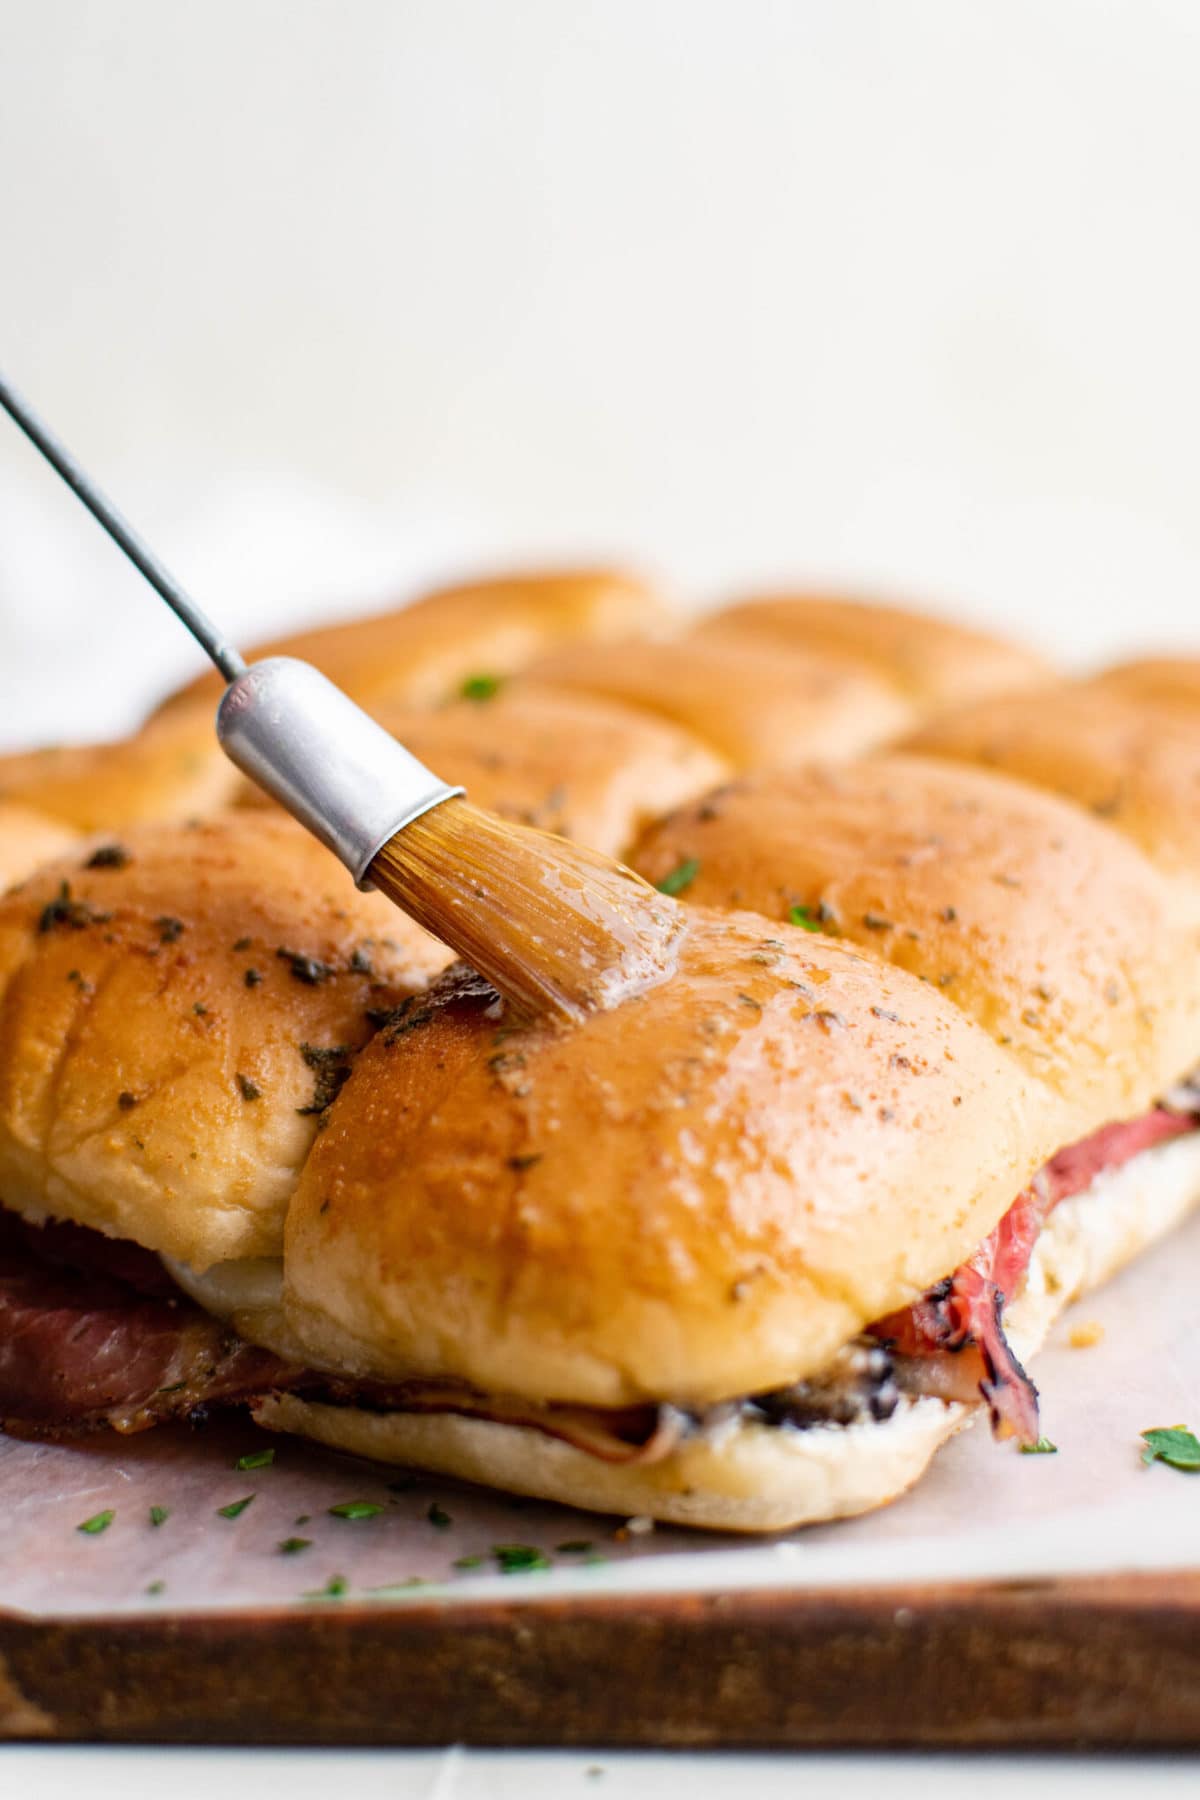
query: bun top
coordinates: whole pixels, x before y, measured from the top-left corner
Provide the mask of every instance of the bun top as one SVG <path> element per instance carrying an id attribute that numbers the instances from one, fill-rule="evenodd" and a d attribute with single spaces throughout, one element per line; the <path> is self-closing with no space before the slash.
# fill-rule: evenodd
<path id="1" fill-rule="evenodd" d="M 1114 665 L 1092 678 L 1085 686 L 1126 694 L 1160 705 L 1179 705 L 1193 710 L 1200 709 L 1200 658 L 1171 657 L 1136 660 Z"/>
<path id="2" fill-rule="evenodd" d="M 749 599 L 714 613 L 698 627 L 699 633 L 722 641 L 749 638 L 808 650 L 848 656 L 861 666 L 871 668 L 922 713 L 1004 691 L 1026 689 L 1053 679 L 1051 668 L 1027 649 L 960 624 L 893 606 L 836 596 L 785 593 Z"/>
<path id="3" fill-rule="evenodd" d="M 440 589 L 396 610 L 288 635 L 256 646 L 246 660 L 282 654 L 308 660 L 364 707 L 389 701 L 436 703 L 451 697 L 467 677 L 508 675 L 550 645 L 566 639 L 604 640 L 659 629 L 667 615 L 665 602 L 653 586 L 617 570 L 591 570 L 521 573 Z M 207 674 L 164 703 L 169 708 L 202 695 L 215 701 L 222 689 L 218 676 Z"/>
<path id="4" fill-rule="evenodd" d="M 781 766 L 852 755 L 909 727 L 914 715 L 906 703 L 869 668 L 841 656 L 745 641 L 719 642 L 693 633 L 665 642 L 564 646 L 538 659 L 529 672 L 539 681 L 623 702 L 673 720 L 713 746 L 736 767 Z"/>
<path id="5" fill-rule="evenodd" d="M 230 801 L 242 779 L 216 742 L 213 708 L 206 702 L 196 707 L 185 707 L 152 722 L 131 738 L 93 745 L 43 749 L 0 757 L 0 801 L 29 806 L 84 832 L 103 831 L 141 822 L 182 822 L 212 812 Z"/>
<path id="6" fill-rule="evenodd" d="M 448 973 L 364 1050 L 309 1158 L 288 1215 L 284 1299 L 290 1328 L 316 1363 L 387 1380 L 425 1374 L 461 1379 L 490 1391 L 611 1406 L 651 1397 L 701 1404 L 773 1386 L 815 1369 L 866 1322 L 913 1298 L 977 1247 L 1032 1171 L 1062 1139 L 1062 1107 L 935 989 L 843 944 L 757 918 L 692 910 L 673 980 L 571 1030 L 512 1026 L 490 988 L 460 969 Z"/>
<path id="7" fill-rule="evenodd" d="M 978 704 L 932 721 L 908 738 L 905 747 L 929 755 L 985 765 L 1071 799 L 1138 845 L 1163 871 L 1177 880 L 1181 901 L 1194 916 L 1200 909 L 1200 718 L 1181 706 L 1168 707 L 1101 683 L 1064 684 L 1049 694 L 1014 695 Z"/>
<path id="8" fill-rule="evenodd" d="M 396 1005 L 448 961 L 448 954 L 379 896 L 359 894 L 330 854 L 287 818 L 246 814 L 187 827 L 145 826 L 50 864 L 0 900 L 0 1193 L 6 1206 L 34 1217 L 54 1215 L 128 1238 L 202 1269 L 220 1259 L 279 1254 L 285 1206 L 320 1119 L 312 1107 L 330 1098 L 371 1029 L 367 1012 Z"/>
<path id="9" fill-rule="evenodd" d="M 464 786 L 473 802 L 516 822 L 555 832 L 609 855 L 620 855 L 644 824 L 660 812 L 706 790 L 730 772 L 720 756 L 679 726 L 610 701 L 560 691 L 517 677 L 509 681 L 479 678 L 475 699 L 462 698 L 438 708 L 391 705 L 376 706 L 375 717 L 415 755 L 451 784 Z M 272 804 L 261 791 L 247 782 L 242 803 L 266 806 Z"/>
<path id="10" fill-rule="evenodd" d="M 684 898 L 706 906 L 750 908 L 776 921 L 799 914 L 816 926 L 930 982 L 1078 1110 L 1076 1136 L 1145 1107 L 1200 1058 L 1200 931 L 1178 919 L 1171 886 L 1132 844 L 1074 805 L 989 771 L 893 753 L 840 768 L 749 776 L 650 827 L 631 855 L 632 866 L 654 883 L 680 868 L 693 870 Z"/>
<path id="11" fill-rule="evenodd" d="M 42 863 L 66 851 L 76 840 L 76 833 L 60 822 L 27 807 L 0 801 L 0 892 L 30 873 Z"/>

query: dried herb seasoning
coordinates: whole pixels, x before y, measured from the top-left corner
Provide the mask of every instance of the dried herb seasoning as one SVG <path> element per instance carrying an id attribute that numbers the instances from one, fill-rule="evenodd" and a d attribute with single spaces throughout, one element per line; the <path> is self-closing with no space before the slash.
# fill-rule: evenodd
<path id="1" fill-rule="evenodd" d="M 275 953 L 277 958 L 287 963 L 294 978 L 308 986 L 316 986 L 335 975 L 335 968 L 315 957 L 280 946 Z"/>
<path id="2" fill-rule="evenodd" d="M 419 996 L 410 996 L 396 1007 L 377 1009 L 368 1009 L 365 1015 L 369 1023 L 378 1029 L 385 1044 L 390 1045 L 428 1023 L 434 1016 L 432 1009 L 421 1005 Z"/>
<path id="3" fill-rule="evenodd" d="M 322 1114 L 327 1110 L 352 1072 L 353 1049 L 348 1045 L 324 1047 L 302 1042 L 298 1050 L 306 1065 L 315 1075 L 313 1098 L 310 1103 L 296 1110 L 303 1116 Z"/>
<path id="4" fill-rule="evenodd" d="M 98 911 L 86 900 L 73 898 L 69 883 L 65 879 L 61 882 L 58 894 L 41 909 L 37 929 L 41 935 L 60 928 L 80 930 L 94 923 L 106 923 L 112 918 L 111 913 Z"/>
<path id="5" fill-rule="evenodd" d="M 131 860 L 131 853 L 123 846 L 116 842 L 100 846 L 90 855 L 82 866 L 87 870 L 110 869 L 119 870 L 127 866 Z"/>

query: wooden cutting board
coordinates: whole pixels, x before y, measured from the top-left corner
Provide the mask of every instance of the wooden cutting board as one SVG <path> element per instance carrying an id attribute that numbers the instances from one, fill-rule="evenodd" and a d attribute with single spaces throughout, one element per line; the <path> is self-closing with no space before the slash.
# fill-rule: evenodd
<path id="1" fill-rule="evenodd" d="M 627 1532 L 619 1522 L 359 1464 L 236 1422 L 67 1445 L 28 1445 L 0 1438 L 0 1736 L 162 1742 L 744 1746 L 895 1745 L 1200 1745 L 1200 1477 L 1140 1465 L 1140 1429 L 1184 1420 L 1200 1426 L 1200 1337 L 1193 1325 L 1200 1217 L 1084 1305 L 1104 1333 L 1093 1349 L 1071 1349 L 1066 1325 L 1036 1364 L 1056 1456 L 1017 1457 L 973 1429 L 951 1442 L 912 1493 L 880 1513 L 761 1544 L 680 1531 Z M 517 1539 L 544 1552 L 550 1568 L 509 1578 L 499 1573 L 493 1547 Z M 351 1500 L 372 1503 L 372 1517 L 346 1522 L 336 1509 Z M 311 1600 L 336 1573 L 347 1581 L 344 1599 Z M 80 1533 L 79 1524 L 109 1509 L 115 1517 L 104 1533 Z M 236 1465 L 271 1444 L 272 1466 L 247 1470 Z M 293 1533 L 308 1541 L 300 1554 L 279 1549 Z M 221 1509 L 254 1495 L 234 1519 Z"/>
<path id="2" fill-rule="evenodd" d="M 26 1739 L 283 1744 L 718 1746 L 1183 1746 L 1200 1744 L 1200 1575 L 1189 1573 L 842 1591 L 596 1596 L 513 1602 L 413 1601 L 397 1606 L 332 1603 L 317 1610 L 230 1611 L 187 1616 L 34 1619 L 0 1614 L 0 1736 Z"/>

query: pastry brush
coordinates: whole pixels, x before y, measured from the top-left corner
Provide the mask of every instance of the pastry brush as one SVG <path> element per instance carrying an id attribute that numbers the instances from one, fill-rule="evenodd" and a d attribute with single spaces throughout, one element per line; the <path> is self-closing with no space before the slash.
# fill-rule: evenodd
<path id="1" fill-rule="evenodd" d="M 375 887 L 489 980 L 520 1014 L 573 1020 L 654 984 L 670 972 L 681 910 L 627 868 L 557 836 L 507 822 L 468 803 L 461 788 L 442 781 L 314 667 L 296 658 L 272 657 L 248 665 L 32 408 L 0 374 L 0 403 L 198 641 L 228 684 L 217 711 L 216 735 L 229 758 L 339 857 L 360 887 Z"/>

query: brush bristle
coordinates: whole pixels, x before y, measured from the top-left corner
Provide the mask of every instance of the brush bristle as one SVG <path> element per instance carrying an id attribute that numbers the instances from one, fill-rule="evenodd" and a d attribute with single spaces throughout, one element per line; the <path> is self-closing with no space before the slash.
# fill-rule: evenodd
<path id="1" fill-rule="evenodd" d="M 523 1016 L 552 1015 L 574 1020 L 654 984 L 669 974 L 683 920 L 682 909 L 621 865 L 557 836 L 509 823 L 456 797 L 440 804 L 396 833 L 373 861 L 369 874 L 379 889 L 486 978 Z"/>

